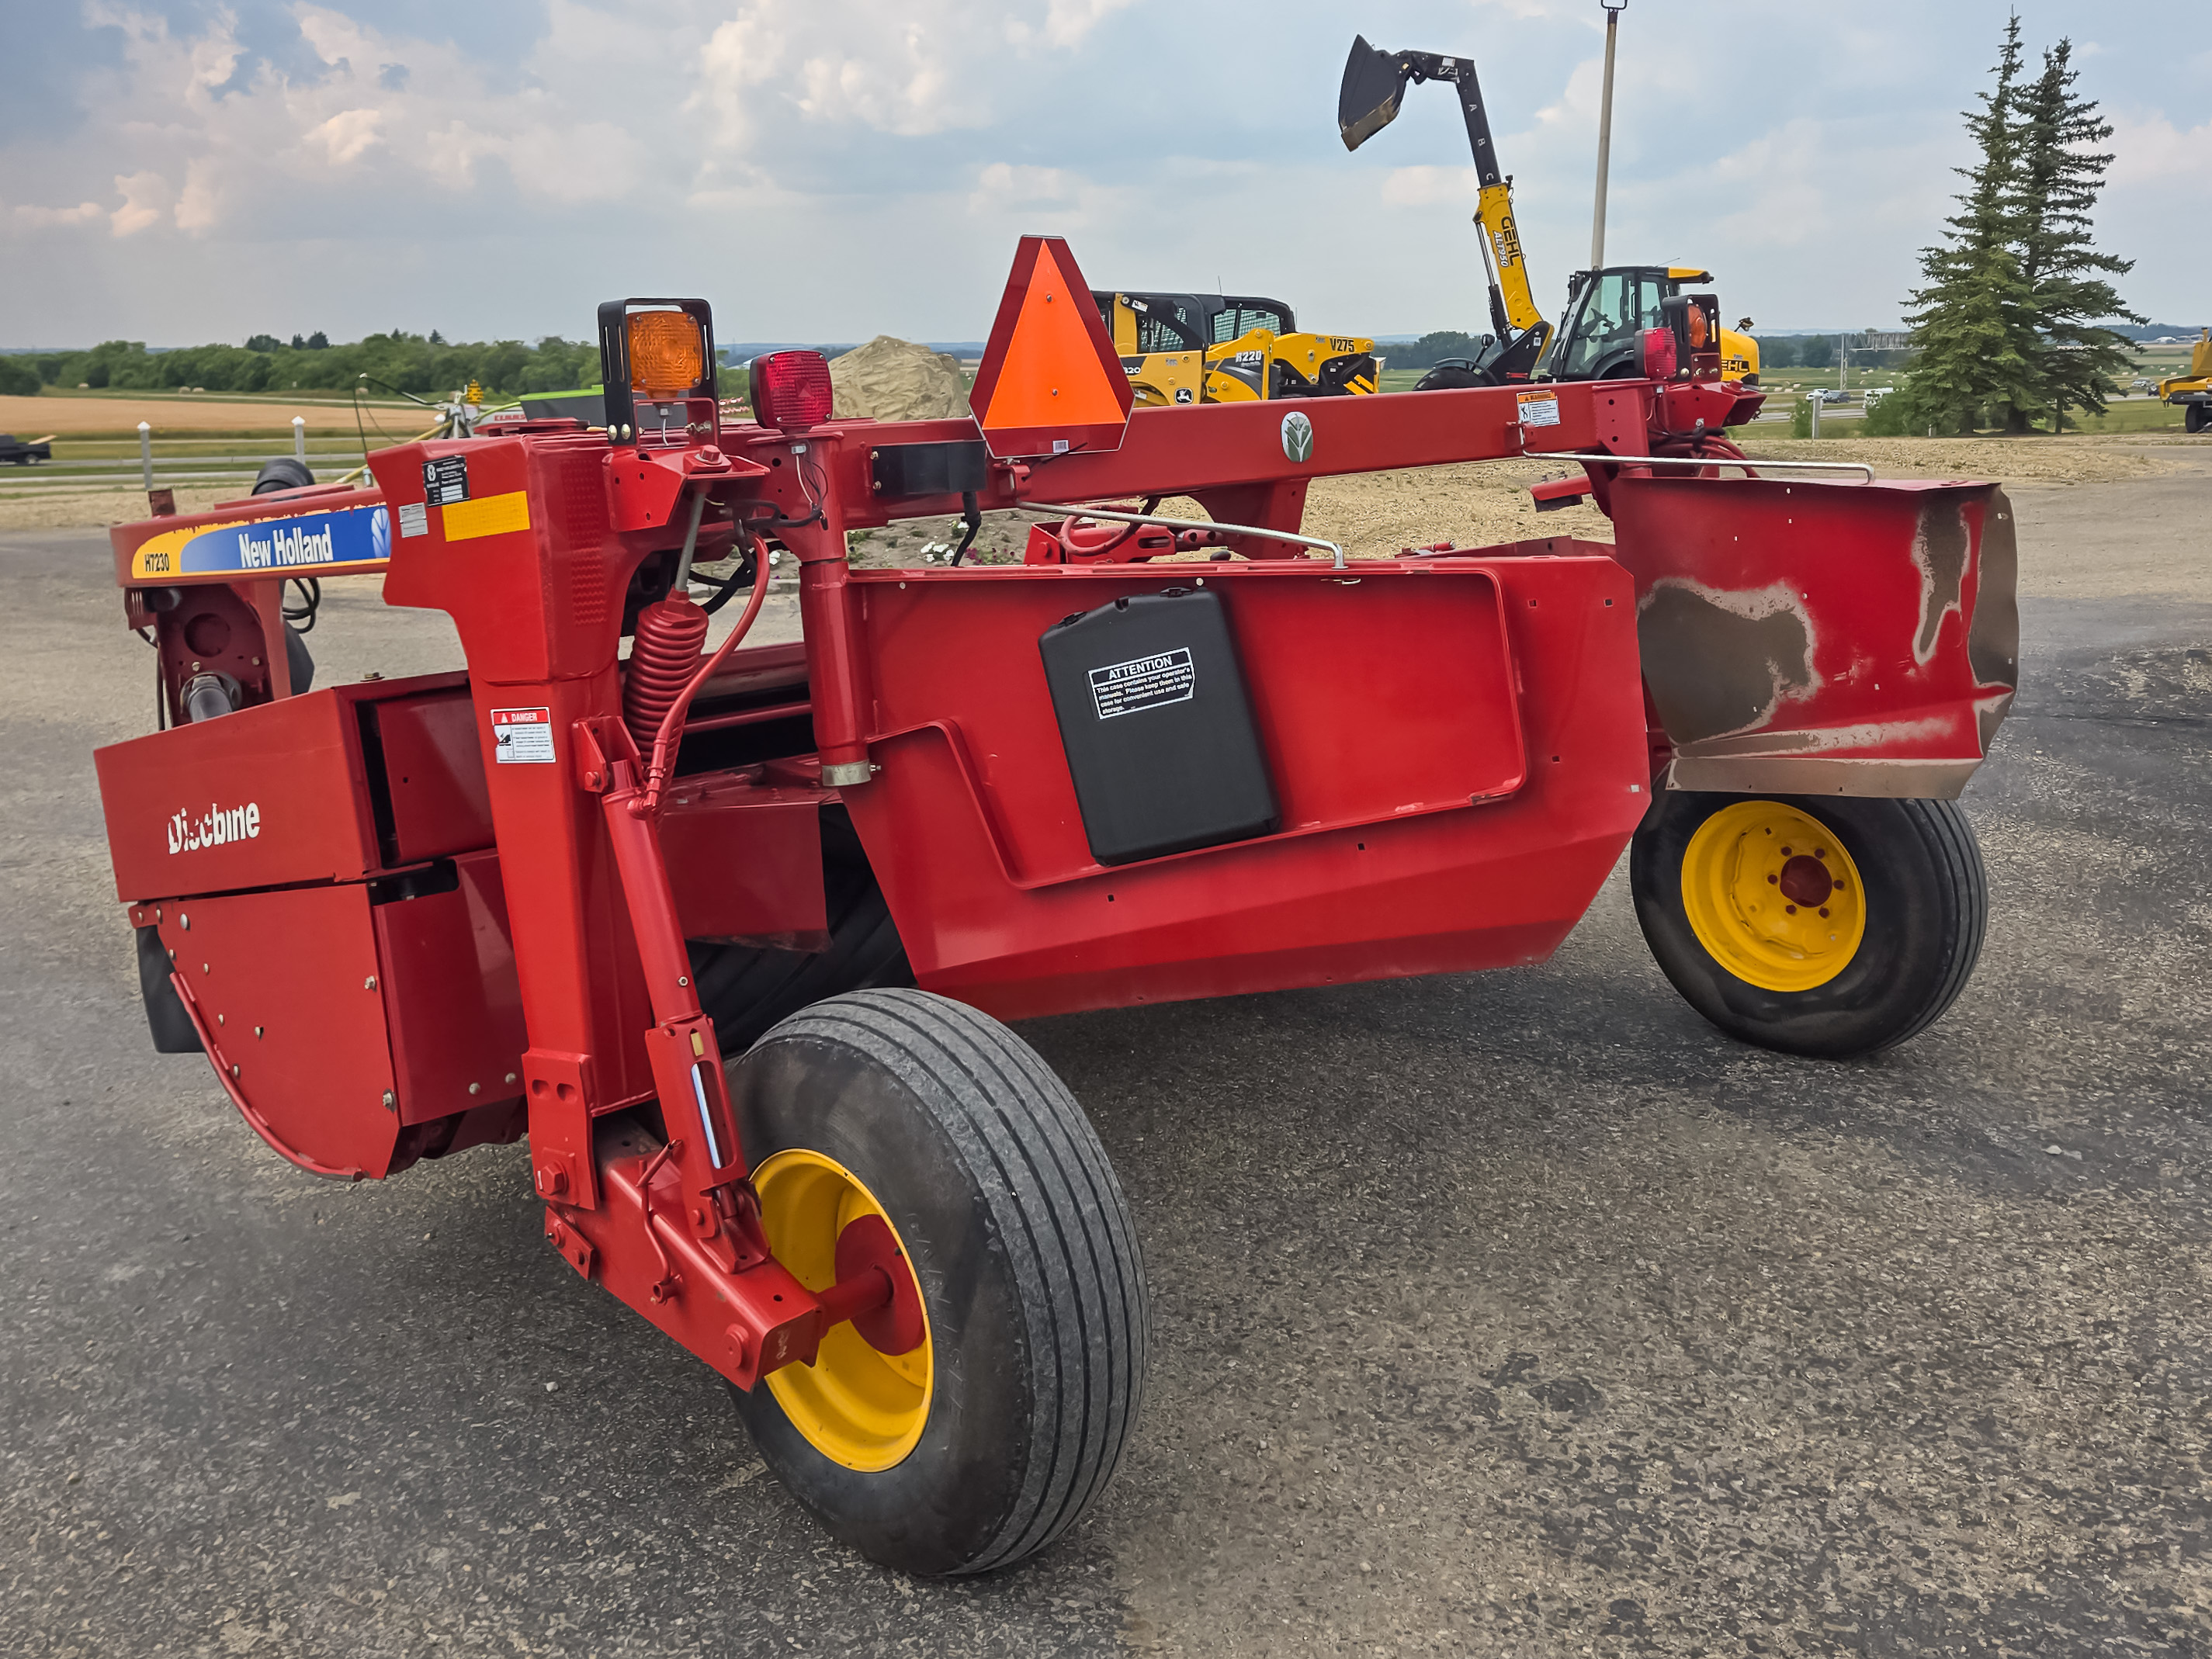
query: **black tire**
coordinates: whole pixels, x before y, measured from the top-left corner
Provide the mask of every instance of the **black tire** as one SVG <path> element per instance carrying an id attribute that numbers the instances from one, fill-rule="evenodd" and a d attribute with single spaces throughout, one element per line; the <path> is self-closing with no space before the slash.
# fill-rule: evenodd
<path id="1" fill-rule="evenodd" d="M 824 888 L 830 943 L 827 950 L 810 952 L 691 940 L 689 952 L 702 1007 L 714 1020 L 718 1039 L 726 1054 L 740 1054 L 779 1021 L 825 998 L 859 989 L 912 986 L 914 978 L 888 906 L 848 821 L 839 810 L 824 817 Z"/>
<path id="2" fill-rule="evenodd" d="M 278 457 L 264 462 L 259 469 L 251 494 L 254 495 L 310 486 L 316 483 L 313 474 L 304 461 L 294 457 Z"/>
<path id="3" fill-rule="evenodd" d="M 916 1271 L 937 1357 L 926 1424 L 915 1447 L 890 1468 L 864 1474 L 828 1458 L 793 1425 L 766 1382 L 736 1399 L 757 1449 L 787 1490 L 836 1536 L 879 1564 L 921 1575 L 972 1574 L 1009 1565 L 1047 1547 L 1076 1521 L 1108 1485 L 1139 1407 L 1150 1320 L 1133 1224 L 1103 1151 L 1074 1099 L 1032 1049 L 1001 1024 L 967 1006 L 916 989 L 860 992 L 818 1004 L 781 1024 L 732 1067 L 732 1095 L 746 1154 L 757 1169 L 777 1151 L 800 1147 L 836 1159 L 866 1183 L 895 1227 Z"/>
<path id="4" fill-rule="evenodd" d="M 2202 403 L 2192 402 L 2185 405 L 2185 431 L 2191 434 L 2202 433 L 2212 422 L 2212 407 Z"/>
<path id="5" fill-rule="evenodd" d="M 293 695 L 301 695 L 312 689 L 315 666 L 311 650 L 300 630 L 287 623 L 283 627 L 284 642 Z"/>
<path id="6" fill-rule="evenodd" d="M 1707 950 L 1690 922 L 1683 892 L 1683 868 L 1692 836 L 1717 812 L 1756 797 L 1667 791 L 1660 793 L 1632 842 L 1631 881 L 1638 919 L 1657 963 L 1686 1001 L 1720 1030 L 1746 1042 L 1787 1053 L 1837 1060 L 1870 1054 L 1905 1042 L 1939 1018 L 1963 989 L 1978 960 L 1988 915 L 1988 881 L 1971 823 L 1955 802 L 1923 799 L 1772 797 L 1773 805 L 1808 817 L 1838 838 L 1863 883 L 1864 934 L 1845 966 L 1826 982 L 1807 990 L 1776 991 L 1741 979 Z"/>
<path id="7" fill-rule="evenodd" d="M 1492 385 L 1495 381 L 1472 359 L 1454 358 L 1443 360 L 1432 368 L 1415 383 L 1414 391 L 1462 389 Z"/>

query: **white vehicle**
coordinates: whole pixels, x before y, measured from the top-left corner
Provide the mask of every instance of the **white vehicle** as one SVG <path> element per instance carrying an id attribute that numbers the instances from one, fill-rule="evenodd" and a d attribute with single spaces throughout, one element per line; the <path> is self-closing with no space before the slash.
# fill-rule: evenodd
<path id="1" fill-rule="evenodd" d="M 1863 395 L 1865 406 L 1870 410 L 1884 398 L 1896 391 L 1893 386 L 1867 388 Z"/>

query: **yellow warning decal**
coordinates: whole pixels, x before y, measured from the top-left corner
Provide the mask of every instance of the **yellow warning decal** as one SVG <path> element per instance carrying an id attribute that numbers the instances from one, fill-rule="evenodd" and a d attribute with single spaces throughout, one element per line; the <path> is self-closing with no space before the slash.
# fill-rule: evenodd
<path id="1" fill-rule="evenodd" d="M 498 495 L 448 504 L 441 508 L 444 538 L 450 543 L 530 529 L 527 492 L 515 491 Z"/>

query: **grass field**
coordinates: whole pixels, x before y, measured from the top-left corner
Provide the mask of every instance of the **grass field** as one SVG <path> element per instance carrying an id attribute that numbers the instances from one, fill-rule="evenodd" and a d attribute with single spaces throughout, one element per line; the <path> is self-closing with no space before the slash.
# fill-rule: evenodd
<path id="1" fill-rule="evenodd" d="M 411 403 L 364 399 L 358 414 L 350 401 L 309 401 L 290 397 L 240 398 L 136 392 L 48 392 L 38 397 L 0 397 L 0 429 L 32 440 L 53 434 L 52 460 L 34 466 L 0 466 L 0 528 L 104 523 L 141 516 L 145 509 L 137 422 L 149 424 L 155 484 L 175 489 L 184 511 L 246 493 L 263 462 L 295 452 L 292 417 L 306 420 L 306 459 L 318 481 L 334 482 L 362 465 L 364 434 L 370 451 L 417 436 L 432 422 L 429 412 Z"/>
<path id="2" fill-rule="evenodd" d="M 167 433 L 248 434 L 276 431 L 289 439 L 293 417 L 304 417 L 308 432 L 355 432 L 355 416 L 352 403 L 145 393 L 58 393 L 51 391 L 38 397 L 0 396 L 0 429 L 22 437 L 102 435 L 135 440 L 137 423 L 146 422 L 158 436 Z M 380 400 L 373 405 L 388 423 L 415 405 Z"/>

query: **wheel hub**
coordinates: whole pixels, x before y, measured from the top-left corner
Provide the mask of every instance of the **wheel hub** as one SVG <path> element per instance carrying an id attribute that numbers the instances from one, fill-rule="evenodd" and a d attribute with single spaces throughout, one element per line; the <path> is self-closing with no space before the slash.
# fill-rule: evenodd
<path id="1" fill-rule="evenodd" d="M 1832 829 L 1805 811 L 1778 801 L 1753 799 L 1732 804 L 1709 817 L 1692 836 L 1683 856 L 1681 887 L 1685 912 L 1696 938 L 1719 965 L 1741 981 L 1772 992 L 1802 992 L 1828 982 L 1850 965 L 1864 936 L 1866 917 L 1863 884 L 1855 865 Z"/>
<path id="2" fill-rule="evenodd" d="M 1827 902 L 1835 884 L 1822 859 L 1826 849 L 1820 855 L 1809 856 L 1799 853 L 1789 858 L 1779 873 L 1778 885 L 1784 898 L 1798 905 L 1817 907 Z"/>
<path id="3" fill-rule="evenodd" d="M 890 1219 L 864 1182 L 833 1158 L 806 1149 L 787 1149 L 770 1156 L 753 1172 L 765 1231 L 777 1259 L 841 1321 L 823 1332 L 812 1364 L 789 1364 L 764 1379 L 792 1424 L 823 1455 L 850 1468 L 873 1473 L 893 1467 L 914 1449 L 927 1423 L 933 1388 L 933 1355 L 927 1316 L 912 1264 Z"/>

